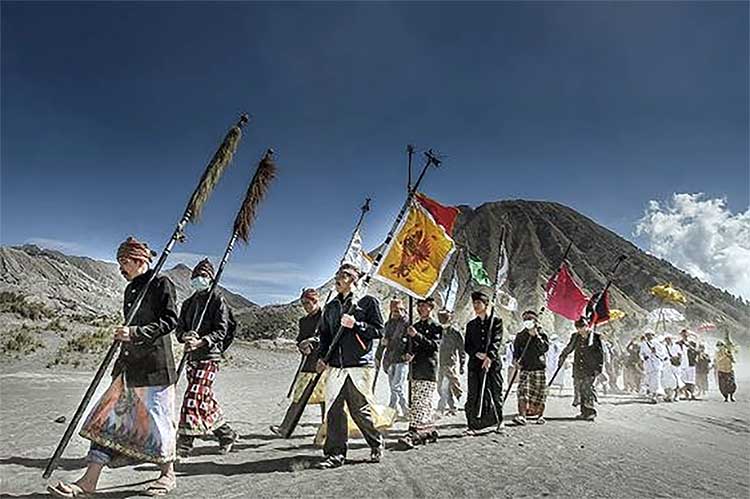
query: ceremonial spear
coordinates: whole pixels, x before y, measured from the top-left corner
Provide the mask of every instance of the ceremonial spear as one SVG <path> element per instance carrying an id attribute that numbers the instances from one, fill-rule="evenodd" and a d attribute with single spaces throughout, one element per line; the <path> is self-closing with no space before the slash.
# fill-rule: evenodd
<path id="1" fill-rule="evenodd" d="M 206 301 L 198 318 L 197 324 L 193 325 L 192 330 L 197 333 L 201 327 L 211 300 L 217 288 L 225 267 L 234 248 L 235 242 L 240 239 L 247 245 L 252 224 L 256 217 L 259 204 L 265 196 L 271 182 L 276 177 L 276 167 L 272 159 L 273 149 L 268 149 L 259 164 L 250 182 L 243 202 L 236 216 L 233 226 L 232 233 L 218 268 L 207 295 Z M 178 381 L 190 354 L 186 349 L 182 356 L 177 372 Z"/>
<path id="2" fill-rule="evenodd" d="M 230 163 L 237 149 L 242 133 L 242 127 L 249 121 L 248 114 L 242 114 L 237 124 L 230 129 L 220 146 L 207 166 L 198 184 L 191 197 L 183 214 L 175 228 L 148 280 L 137 296 L 125 319 L 124 326 L 129 326 L 138 311 L 151 284 L 165 263 L 175 243 L 184 240 L 184 230 L 187 224 L 198 221 L 203 208 L 222 175 Z M 113 341 L 93 378 L 52 456 L 48 462 L 43 474 L 43 478 L 48 478 L 56 467 L 58 461 L 68 444 L 76 427 L 119 347 L 119 341 Z"/>

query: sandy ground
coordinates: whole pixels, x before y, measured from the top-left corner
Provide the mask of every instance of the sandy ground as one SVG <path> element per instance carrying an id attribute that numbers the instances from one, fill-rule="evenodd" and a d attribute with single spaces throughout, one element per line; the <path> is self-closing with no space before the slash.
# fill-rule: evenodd
<path id="1" fill-rule="evenodd" d="M 509 427 L 505 436 L 462 437 L 464 414 L 440 420 L 441 441 L 407 452 L 392 449 L 397 438 L 406 428 L 400 422 L 387 437 L 388 449 L 381 464 L 365 464 L 370 452 L 363 441 L 354 441 L 348 457 L 351 463 L 340 469 L 325 471 L 310 469 L 323 454 L 311 444 L 319 417 L 319 408 L 309 408 L 296 435 L 288 441 L 271 436 L 267 426 L 280 422 L 286 407 L 285 395 L 297 358 L 285 352 L 252 350 L 242 354 L 254 360 L 241 367 L 231 367 L 221 371 L 217 391 L 226 413 L 241 438 L 231 455 L 216 455 L 216 441 L 198 441 L 195 456 L 177 465 L 178 487 L 172 497 L 225 497 L 352 496 L 405 497 L 463 496 L 480 497 L 750 497 L 750 404 L 745 394 L 750 380 L 739 379 L 738 403 L 724 403 L 715 391 L 702 401 L 650 405 L 633 396 L 603 396 L 596 423 L 574 421 L 570 390 L 549 398 L 546 426 Z M 0 491 L 3 497 L 47 497 L 41 473 L 65 427 L 53 421 L 60 415 L 70 417 L 90 377 L 89 372 L 53 371 L 27 364 L 4 370 L 0 377 Z M 139 496 L 147 481 L 155 478 L 155 466 L 146 464 L 134 467 L 105 471 L 98 496 L 111 498 Z M 53 479 L 73 480 L 81 474 L 88 442 L 75 436 Z M 512 394 L 506 406 L 506 420 L 515 415 L 515 400 Z M 379 400 L 386 400 L 387 382 L 382 376 L 378 388 Z"/>

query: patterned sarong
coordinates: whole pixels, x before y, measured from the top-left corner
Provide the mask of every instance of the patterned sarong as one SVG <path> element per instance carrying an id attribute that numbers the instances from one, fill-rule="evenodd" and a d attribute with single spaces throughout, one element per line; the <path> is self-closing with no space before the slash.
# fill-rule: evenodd
<path id="1" fill-rule="evenodd" d="M 139 461 L 165 464 L 174 461 L 176 440 L 174 403 L 175 395 L 174 385 L 160 386 L 128 387 L 123 373 L 116 377 L 89 414 L 80 431 L 80 435 L 98 445 Z"/>
<path id="2" fill-rule="evenodd" d="M 292 399 L 294 403 L 298 403 L 307 385 L 316 377 L 316 373 L 300 372 L 294 387 L 292 395 Z M 320 404 L 325 402 L 326 377 L 326 373 L 324 372 L 317 384 L 307 404 L 312 405 Z"/>
<path id="3" fill-rule="evenodd" d="M 218 402 L 214 396 L 213 387 L 219 368 L 219 362 L 208 360 L 203 361 L 190 361 L 186 367 L 186 374 L 188 382 L 182 405 L 178 430 L 179 435 L 194 436 L 208 435 L 225 423 L 224 415 Z"/>
<path id="4" fill-rule="evenodd" d="M 409 429 L 419 432 L 430 431 L 434 429 L 434 397 L 437 387 L 437 383 L 433 381 L 421 380 L 411 380 L 411 386 L 412 390 L 411 397 L 411 406 L 409 416 Z"/>
<path id="5" fill-rule="evenodd" d="M 517 394 L 518 404 L 526 403 L 526 416 L 534 416 L 543 414 L 545 406 L 547 393 L 546 375 L 545 370 L 530 371 L 520 370 L 519 383 Z"/>

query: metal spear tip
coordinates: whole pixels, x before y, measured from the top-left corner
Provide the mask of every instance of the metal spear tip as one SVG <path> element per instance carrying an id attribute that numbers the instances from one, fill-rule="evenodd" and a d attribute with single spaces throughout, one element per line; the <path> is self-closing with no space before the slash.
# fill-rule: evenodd
<path id="1" fill-rule="evenodd" d="M 428 150 L 423 153 L 427 157 L 429 164 L 435 165 L 433 166 L 438 167 L 441 165 L 442 161 L 438 156 L 432 149 L 428 149 Z"/>
<path id="2" fill-rule="evenodd" d="M 248 113 L 242 113 L 236 126 L 240 127 L 240 128 L 247 124 L 249 121 L 249 117 Z"/>
<path id="3" fill-rule="evenodd" d="M 361 209 L 363 212 L 367 212 L 371 210 L 370 209 L 371 197 L 370 199 L 369 197 L 365 199 L 365 202 Z"/>
<path id="4" fill-rule="evenodd" d="M 275 152 L 272 148 L 268 148 L 265 153 L 264 158 L 264 159 L 269 160 L 275 153 Z"/>

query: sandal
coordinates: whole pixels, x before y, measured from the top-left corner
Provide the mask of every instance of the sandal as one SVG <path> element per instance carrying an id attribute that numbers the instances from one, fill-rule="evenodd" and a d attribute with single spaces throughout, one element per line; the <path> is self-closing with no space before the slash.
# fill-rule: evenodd
<path id="1" fill-rule="evenodd" d="M 61 498 L 77 498 L 90 497 L 94 495 L 94 492 L 88 492 L 83 489 L 76 483 L 67 483 L 59 480 L 58 483 L 54 485 L 48 485 L 47 490 L 52 497 Z"/>
<path id="2" fill-rule="evenodd" d="M 527 424 L 526 418 L 523 416 L 518 415 L 513 418 L 513 422 L 519 425 L 524 426 Z"/>
<path id="3" fill-rule="evenodd" d="M 546 421 L 543 416 L 539 416 L 536 422 L 536 424 L 540 425 L 544 425 L 546 422 Z"/>
<path id="4" fill-rule="evenodd" d="M 145 492 L 146 495 L 154 497 L 157 496 L 164 496 L 168 494 L 176 488 L 176 476 L 163 475 L 149 485 Z"/>

